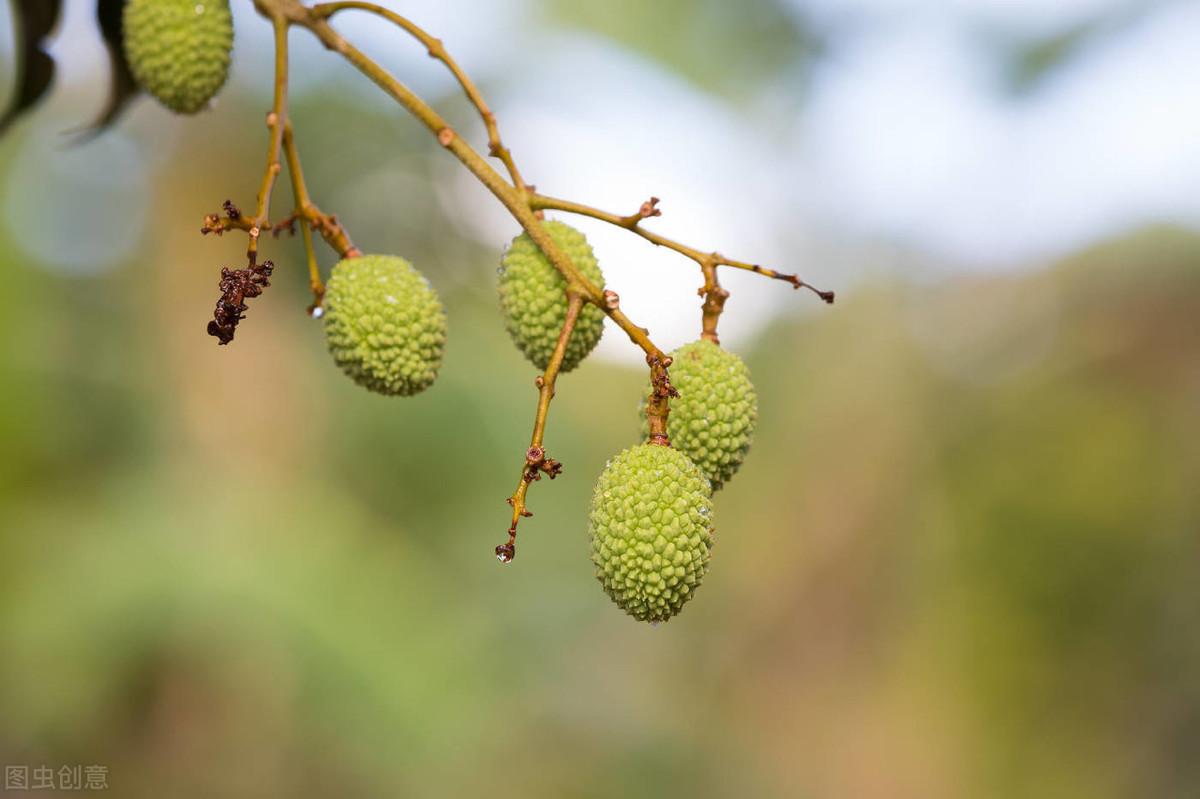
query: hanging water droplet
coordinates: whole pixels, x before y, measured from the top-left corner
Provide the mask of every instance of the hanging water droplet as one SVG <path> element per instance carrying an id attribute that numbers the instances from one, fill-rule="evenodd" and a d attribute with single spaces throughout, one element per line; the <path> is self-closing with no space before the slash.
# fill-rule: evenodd
<path id="1" fill-rule="evenodd" d="M 309 309 L 309 314 L 311 318 L 316 319 L 321 319 L 324 315 L 324 310 L 322 306 L 314 306 Z"/>

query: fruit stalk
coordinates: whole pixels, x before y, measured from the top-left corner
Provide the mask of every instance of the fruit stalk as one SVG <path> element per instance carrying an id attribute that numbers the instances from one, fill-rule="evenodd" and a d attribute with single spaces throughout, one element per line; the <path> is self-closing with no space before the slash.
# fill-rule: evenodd
<path id="1" fill-rule="evenodd" d="M 729 297 L 729 292 L 720 285 L 717 274 L 717 265 L 711 262 L 700 264 L 705 283 L 698 290 L 698 295 L 703 297 L 702 310 L 702 325 L 701 338 L 709 341 L 719 346 L 720 342 L 717 332 L 717 326 L 726 302 Z"/>
<path id="2" fill-rule="evenodd" d="M 681 396 L 670 381 L 667 369 L 672 365 L 672 357 L 647 356 L 647 362 L 649 366 L 651 387 L 647 398 L 646 413 L 648 424 L 648 443 L 669 447 L 670 441 L 668 434 L 668 419 L 670 411 L 670 399 Z"/>

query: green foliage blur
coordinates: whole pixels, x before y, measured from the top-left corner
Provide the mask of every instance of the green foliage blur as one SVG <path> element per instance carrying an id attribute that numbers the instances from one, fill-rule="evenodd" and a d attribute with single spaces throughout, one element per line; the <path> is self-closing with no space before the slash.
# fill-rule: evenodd
<path id="1" fill-rule="evenodd" d="M 609 456 L 636 441 L 642 371 L 593 360 L 563 379 L 551 415 L 552 454 L 567 466 L 561 479 L 535 485 L 515 564 L 501 568 L 493 558 L 532 418 L 534 372 L 503 334 L 490 277 L 498 257 L 429 199 L 442 172 L 425 134 L 387 107 L 331 90 L 300 96 L 293 111 L 303 153 L 337 152 L 336 163 L 306 156 L 316 197 L 335 195 L 359 244 L 369 251 L 402 252 L 425 270 L 449 306 L 450 342 L 440 382 L 416 399 L 386 399 L 365 393 L 331 367 L 318 323 L 308 319 L 298 240 L 265 244 L 280 269 L 227 348 L 205 335 L 220 264 L 236 264 L 244 240 L 200 238 L 198 223 L 227 196 L 250 198 L 259 180 L 261 97 L 235 94 L 148 153 L 152 215 L 137 243 L 113 270 L 69 274 L 37 259 L 38 242 L 83 235 L 49 217 L 23 229 L 0 225 L 5 301 L 0 328 L 0 764 L 107 764 L 111 795 L 126 797 L 923 797 L 1185 797 L 1200 791 L 1200 506 L 1199 235 L 1166 226 L 1114 237 L 1063 261 L 1018 274 L 957 276 L 930 285 L 883 277 L 842 295 L 834 309 L 786 317 L 744 352 L 760 394 L 760 429 L 745 468 L 716 498 L 717 543 L 708 580 L 679 618 L 654 629 L 623 616 L 596 585 L 587 556 L 586 509 L 592 482 Z M 60 118 L 0 141 L 0 173 L 8 185 L 31 141 Z M 382 151 L 399 183 L 388 196 L 355 196 L 338 188 L 372 184 Z M 147 105 L 122 124 L 142 142 L 171 121 Z M 796 35 L 753 11 L 736 24 L 773 28 L 785 53 Z M 583 4 L 560 4 L 604 32 Z"/>

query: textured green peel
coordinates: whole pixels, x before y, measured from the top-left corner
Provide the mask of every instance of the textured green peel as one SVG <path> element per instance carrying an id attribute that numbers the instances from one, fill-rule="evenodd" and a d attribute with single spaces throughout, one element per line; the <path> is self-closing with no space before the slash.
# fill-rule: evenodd
<path id="1" fill-rule="evenodd" d="M 343 260 L 335 266 L 327 285 L 323 303 L 325 332 L 329 349 L 337 365 L 356 382 L 372 391 L 388 395 L 409 396 L 420 392 L 433 383 L 441 364 L 446 337 L 446 317 L 441 301 L 424 276 L 403 258 L 384 255 L 368 255 Z"/>
<path id="2" fill-rule="evenodd" d="M 713 539 L 711 523 L 711 491 L 708 482 L 686 456 L 676 449 L 652 444 L 642 444 L 623 451 L 608 463 L 594 489 L 589 520 L 592 560 L 603 588 L 618 606 L 641 621 L 662 622 L 676 615 L 697 589 L 707 571 Z"/>
<path id="3" fill-rule="evenodd" d="M 749 450 L 757 420 L 757 395 L 745 364 L 740 357 L 706 340 L 700 340 L 682 346 L 671 353 L 670 379 L 681 395 L 671 401 L 667 429 L 671 444 L 689 457 L 717 490 L 737 472 Z M 643 435 L 648 433 L 643 402 Z"/>
<path id="4" fill-rule="evenodd" d="M 566 316 L 567 304 L 564 280 L 527 233 L 521 233 L 502 257 L 498 285 L 499 297 L 506 328 L 520 351 L 539 369 L 545 369 L 555 348 Z M 565 252 L 583 275 L 599 286 L 603 286 L 603 276 L 591 247 L 581 232 L 559 221 L 548 221 L 543 224 L 554 243 Z M 604 313 L 594 305 L 584 304 L 565 352 L 561 372 L 571 371 L 587 356 L 600 340 L 603 329 Z"/>
<path id="5" fill-rule="evenodd" d="M 228 0 L 128 0 L 123 11 L 123 33 L 126 58 L 138 83 L 169 108 L 179 113 L 192 114 L 206 107 L 226 81 L 231 58 L 234 32 Z"/>

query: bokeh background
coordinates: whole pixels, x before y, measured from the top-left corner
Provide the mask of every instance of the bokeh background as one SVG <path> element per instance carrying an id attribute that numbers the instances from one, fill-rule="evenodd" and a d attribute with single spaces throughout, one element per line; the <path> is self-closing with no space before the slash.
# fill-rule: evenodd
<path id="1" fill-rule="evenodd" d="M 533 372 L 504 337 L 494 297 L 494 267 L 515 225 L 415 123 L 300 30 L 294 33 L 293 116 L 311 190 L 366 250 L 405 254 L 426 272 L 450 308 L 451 340 L 436 388 L 406 401 L 368 396 L 332 368 L 308 304 L 298 241 L 267 242 L 278 276 L 226 348 L 205 335 L 221 265 L 238 265 L 244 241 L 199 236 L 200 219 L 228 198 L 249 206 L 261 174 L 271 54 L 268 33 L 247 2 L 236 0 L 235 75 L 213 111 L 183 121 L 142 100 L 108 134 L 74 148 L 60 132 L 86 122 L 102 107 L 107 69 L 88 3 L 70 3 L 53 51 L 61 66 L 53 95 L 0 142 L 0 763 L 107 765 L 112 795 L 138 797 L 1073 797 L 1200 797 L 1200 104 L 1200 5 L 1186 0 L 657 0 L 389 3 L 435 31 L 482 84 L 528 177 L 543 190 L 627 213 L 652 193 L 664 199 L 654 230 L 801 275 L 840 294 L 835 307 L 753 276 L 732 273 L 723 339 L 748 360 L 762 399 L 757 443 L 743 471 L 717 498 L 718 543 L 707 583 L 680 617 L 654 629 L 621 615 L 596 585 L 587 556 L 586 511 L 592 482 L 610 455 L 637 440 L 638 354 L 611 328 L 597 355 L 561 382 L 547 440 L 565 475 L 535 485 L 515 564 L 494 561 L 534 408 Z M 670 348 L 694 338 L 700 325 L 694 264 L 582 220 L 627 311 Z M 430 98 L 479 144 L 483 135 L 446 75 L 401 34 L 349 14 L 338 26 Z M 11 91 L 10 9 L 0 3 L 2 90 Z"/>

